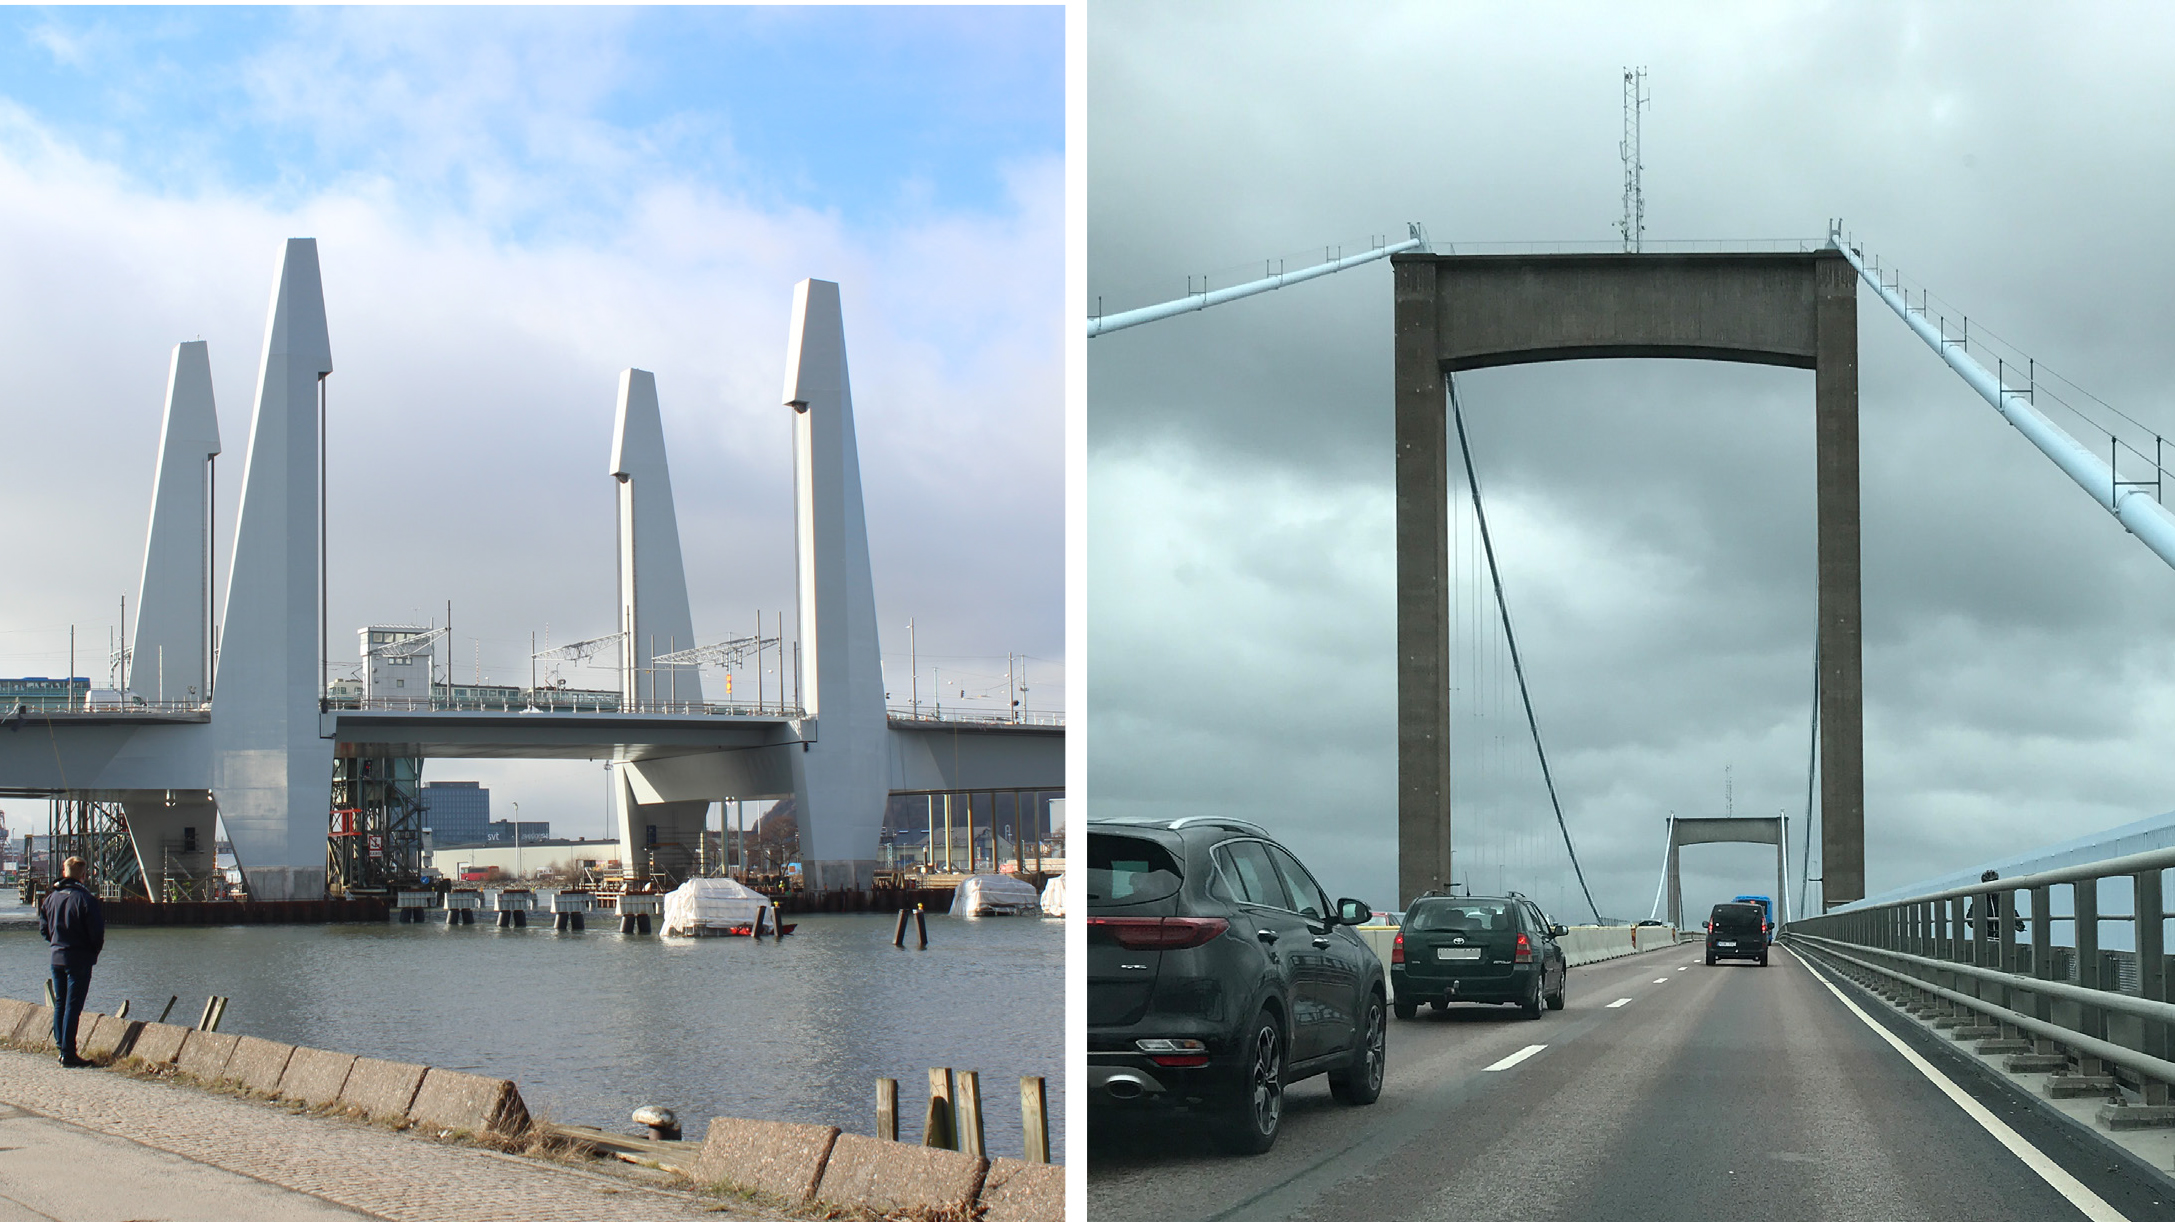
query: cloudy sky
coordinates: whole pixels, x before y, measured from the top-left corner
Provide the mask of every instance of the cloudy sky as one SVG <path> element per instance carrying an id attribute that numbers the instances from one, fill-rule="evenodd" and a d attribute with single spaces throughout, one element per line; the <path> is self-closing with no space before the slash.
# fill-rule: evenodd
<path id="1" fill-rule="evenodd" d="M 337 655 L 364 623 L 429 621 L 454 602 L 460 677 L 527 682 L 531 632 L 560 643 L 611 631 L 615 558 L 609 452 L 618 370 L 635 365 L 657 374 L 697 634 L 721 640 L 793 606 L 789 415 L 779 404 L 792 284 L 809 275 L 842 283 L 885 660 L 898 699 L 905 699 L 909 618 L 917 621 L 923 693 L 1001 709 L 1007 653 L 1026 654 L 1032 708 L 1063 707 L 1063 25 L 1058 9 L 52 9 L 0 11 L 0 462 L 11 520 L 0 592 L 0 673 L 64 675 L 74 624 L 79 672 L 105 682 L 104 644 L 137 585 L 169 351 L 178 340 L 208 340 L 222 431 L 219 573 L 223 585 L 275 258 L 287 236 L 318 238 L 336 371 L 330 383 L 331 622 Z M 433 765 L 438 779 L 480 779 L 565 832 L 601 831 L 603 782 L 595 765 Z M 573 684 L 614 687 L 612 673 L 569 671 Z"/>
<path id="2" fill-rule="evenodd" d="M 1437 245 L 1614 240 L 1621 207 L 1622 70 L 1644 65 L 1653 99 L 1642 130 L 1648 240 L 1820 238 L 1838 216 L 1862 245 L 2015 346 L 2143 423 L 2174 434 L 2163 339 L 2175 322 L 2166 202 L 2175 191 L 2173 14 L 2159 6 L 1820 4 L 1743 6 L 1187 5 L 1100 0 L 1088 15 L 1089 307 L 1113 311 L 1259 275 L 1265 258 L 1303 260 L 1423 221 Z M 1096 340 L 1089 343 L 1089 781 L 1095 812 L 1228 813 L 1260 820 L 1286 837 L 1336 893 L 1394 901 L 1395 766 L 1389 269 L 1378 265 Z M 1571 827 L 1603 911 L 1645 917 L 1656 892 L 1666 815 L 1788 814 L 1802 831 L 1813 634 L 1811 374 L 1691 362 L 1572 362 L 1467 373 L 1458 380 L 1533 692 Z M 2091 502 L 1864 290 L 1860 293 L 1868 889 L 1875 890 L 2175 808 L 2175 575 Z M 1518 715 L 1462 513 L 1457 838 L 1469 878 L 1526 889 L 1566 916 L 1582 916 Z M 1772 884 L 1772 849 L 1718 846 L 1687 853 L 1686 909 Z"/>

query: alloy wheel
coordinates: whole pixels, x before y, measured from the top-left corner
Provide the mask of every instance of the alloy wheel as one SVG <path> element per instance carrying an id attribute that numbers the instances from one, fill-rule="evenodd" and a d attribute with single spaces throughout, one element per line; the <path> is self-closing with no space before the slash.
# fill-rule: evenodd
<path id="1" fill-rule="evenodd" d="M 1280 1037 L 1274 1023 L 1264 1023 L 1258 1031 L 1250 1074 L 1251 1100 L 1255 1129 L 1262 1133 L 1273 1133 L 1279 1125 L 1283 1090 Z"/>

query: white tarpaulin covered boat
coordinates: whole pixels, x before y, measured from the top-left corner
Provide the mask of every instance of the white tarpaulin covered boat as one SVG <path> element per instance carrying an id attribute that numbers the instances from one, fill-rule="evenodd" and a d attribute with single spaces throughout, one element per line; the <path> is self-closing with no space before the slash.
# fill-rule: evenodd
<path id="1" fill-rule="evenodd" d="M 759 918 L 763 933 L 780 933 L 775 912 L 766 896 L 734 880 L 726 878 L 693 877 L 665 896 L 662 933 L 669 936 L 746 935 L 755 932 Z"/>
<path id="2" fill-rule="evenodd" d="M 1046 916 L 1062 918 L 1065 914 L 1065 875 L 1060 874 L 1051 878 L 1044 888 L 1040 900 L 1041 909 Z"/>
<path id="3" fill-rule="evenodd" d="M 963 879 L 956 889 L 950 915 L 977 917 L 985 916 L 1036 914 L 1040 911 L 1041 897 L 1034 886 L 1016 877 L 1000 874 L 976 874 Z"/>

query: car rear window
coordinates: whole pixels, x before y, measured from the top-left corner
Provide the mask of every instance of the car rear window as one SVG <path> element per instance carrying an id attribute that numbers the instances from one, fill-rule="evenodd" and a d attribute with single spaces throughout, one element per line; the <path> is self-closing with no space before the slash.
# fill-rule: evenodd
<path id="1" fill-rule="evenodd" d="M 1089 903 L 1138 903 L 1168 898 L 1180 888 L 1183 875 L 1174 857 L 1164 846 L 1149 840 L 1128 836 L 1090 833 L 1087 878 Z"/>
<path id="2" fill-rule="evenodd" d="M 1758 928 L 1764 925 L 1764 912 L 1758 905 L 1744 904 L 1721 904 L 1714 907 L 1711 919 L 1714 924 L 1733 928 L 1746 927 Z"/>
<path id="3" fill-rule="evenodd" d="M 1474 902 L 1432 901 L 1417 904 L 1407 913 L 1405 927 L 1419 931 L 1443 931 L 1476 932 L 1507 931 L 1515 928 L 1515 919 L 1507 902 Z"/>

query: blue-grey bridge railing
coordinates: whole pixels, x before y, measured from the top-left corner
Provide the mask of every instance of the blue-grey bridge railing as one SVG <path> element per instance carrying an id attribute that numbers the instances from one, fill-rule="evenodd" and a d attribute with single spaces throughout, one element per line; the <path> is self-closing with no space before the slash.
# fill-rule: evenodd
<path id="1" fill-rule="evenodd" d="M 1784 942 L 1877 989 L 1940 1026 L 1971 1025 L 1983 1048 L 2030 1055 L 2014 1063 L 2016 1068 L 2066 1069 L 2088 1079 L 2130 1078 L 2147 1105 L 2168 1106 L 2175 1072 L 2169 1044 L 2175 1008 L 2169 1001 L 2164 872 L 2175 865 L 2175 849 L 2160 849 L 2004 879 L 1977 882 L 1793 921 L 1783 929 Z M 2102 947 L 2109 925 L 2128 949 Z"/>

